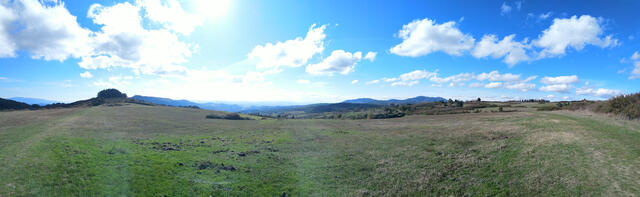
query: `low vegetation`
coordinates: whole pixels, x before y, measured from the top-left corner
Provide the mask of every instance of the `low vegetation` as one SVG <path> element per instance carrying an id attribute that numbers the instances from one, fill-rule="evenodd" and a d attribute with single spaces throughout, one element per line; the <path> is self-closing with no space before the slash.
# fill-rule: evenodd
<path id="1" fill-rule="evenodd" d="M 382 119 L 403 117 L 407 115 L 436 115 L 485 112 L 512 112 L 519 111 L 515 108 L 511 108 L 512 105 L 519 105 L 528 101 L 498 102 L 488 102 L 477 100 L 470 101 L 452 100 L 447 101 L 431 102 L 413 104 L 395 104 L 383 105 L 363 104 L 341 103 L 325 110 L 326 105 L 321 105 L 322 110 L 318 109 L 308 110 L 308 106 L 301 108 L 295 108 L 272 110 L 251 113 L 252 115 L 269 117 L 279 119 L 370 119 Z"/>
<path id="2" fill-rule="evenodd" d="M 235 120 L 250 120 L 252 119 L 247 117 L 243 117 L 239 114 L 237 113 L 227 113 L 225 114 L 210 114 L 206 116 L 206 118 L 211 119 L 218 119 Z"/>
<path id="3" fill-rule="evenodd" d="M 608 101 L 602 103 L 598 103 L 594 109 L 597 112 L 610 113 L 618 115 L 623 116 L 630 119 L 636 119 L 640 118 L 640 93 L 635 93 L 637 94 L 623 95 L 617 96 L 608 100 Z"/>
<path id="4" fill-rule="evenodd" d="M 316 119 L 292 120 L 275 119 L 236 121 L 204 118 L 212 111 L 195 109 L 123 103 L 117 106 L 103 105 L 92 107 L 0 112 L 0 196 L 295 196 L 572 196 L 634 196 L 640 194 L 640 145 L 640 125 L 635 122 L 613 119 L 603 116 L 567 111 L 535 111 L 541 103 L 513 103 L 503 107 L 503 111 L 517 109 L 521 111 L 508 113 L 492 113 L 499 110 L 490 103 L 477 103 L 481 112 L 437 115 L 406 115 L 400 118 L 386 119 L 342 120 Z"/>
<path id="5" fill-rule="evenodd" d="M 25 103 L 15 101 L 11 100 L 5 99 L 0 98 L 0 110 L 12 110 L 31 109 L 39 107 L 36 105 L 29 105 Z"/>
<path id="6" fill-rule="evenodd" d="M 568 101 L 556 102 L 551 105 L 545 105 L 538 108 L 539 111 L 569 110 L 587 110 L 600 113 L 606 113 L 611 114 L 629 119 L 640 119 L 640 93 L 633 94 L 625 95 L 620 95 L 612 98 L 605 101 L 590 101 L 586 100 L 578 101 Z"/>

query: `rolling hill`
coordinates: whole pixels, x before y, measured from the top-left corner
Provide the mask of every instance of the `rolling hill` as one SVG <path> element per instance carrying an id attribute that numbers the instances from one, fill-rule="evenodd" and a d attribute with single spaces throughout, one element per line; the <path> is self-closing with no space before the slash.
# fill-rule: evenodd
<path id="1" fill-rule="evenodd" d="M 61 103 L 61 102 L 49 100 L 37 98 L 21 97 L 13 97 L 8 99 L 12 100 L 25 103 L 31 105 L 36 104 L 42 106 L 55 103 Z"/>
<path id="2" fill-rule="evenodd" d="M 383 105 L 394 104 L 413 104 L 429 102 L 433 102 L 446 101 L 446 99 L 441 97 L 434 97 L 419 96 L 415 97 L 401 100 L 397 99 L 383 100 L 379 100 L 368 98 L 362 98 L 347 100 L 346 100 L 341 103 L 351 103 L 370 104 L 379 104 Z"/>
<path id="3" fill-rule="evenodd" d="M 0 98 L 0 110 L 15 110 L 28 109 L 32 108 L 32 106 L 28 104 L 21 102 L 16 101 L 8 99 L 4 99 Z"/>
<path id="4" fill-rule="evenodd" d="M 171 106 L 196 106 L 203 109 L 222 111 L 237 112 L 247 109 L 244 107 L 239 105 L 229 104 L 215 103 L 211 102 L 207 103 L 198 103 L 187 100 L 175 100 L 167 98 L 147 96 L 136 95 L 130 98 L 149 103 Z"/>

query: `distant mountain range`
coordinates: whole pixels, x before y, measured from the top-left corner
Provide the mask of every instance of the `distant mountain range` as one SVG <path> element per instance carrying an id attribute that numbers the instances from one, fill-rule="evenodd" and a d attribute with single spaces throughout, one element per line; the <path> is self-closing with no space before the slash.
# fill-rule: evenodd
<path id="1" fill-rule="evenodd" d="M 130 98 L 149 103 L 171 106 L 196 106 L 203 109 L 222 111 L 235 112 L 239 112 L 248 108 L 240 105 L 208 102 L 209 103 L 198 103 L 187 100 L 175 100 L 167 98 L 136 95 Z"/>
<path id="2" fill-rule="evenodd" d="M 31 105 L 36 104 L 42 106 L 55 103 L 61 103 L 61 102 L 49 100 L 36 98 L 20 97 L 12 97 L 14 98 L 9 98 L 7 99 L 24 103 Z"/>
<path id="3" fill-rule="evenodd" d="M 376 104 L 380 105 L 397 104 L 415 104 L 420 103 L 431 102 L 448 101 L 444 98 L 440 97 L 434 97 L 419 96 L 415 97 L 402 100 L 397 99 L 383 100 L 379 100 L 368 98 L 361 98 L 343 101 L 342 103 L 349 103 L 368 104 Z"/>
<path id="4" fill-rule="evenodd" d="M 253 105 L 245 105 L 209 102 L 203 103 L 195 102 L 187 100 L 175 100 L 167 98 L 146 96 L 137 95 L 130 98 L 131 99 L 148 103 L 163 105 L 180 107 L 189 106 L 196 106 L 203 109 L 212 110 L 233 112 L 254 113 L 276 113 L 290 111 L 303 111 L 315 113 L 337 111 L 347 111 L 355 109 L 361 109 L 374 108 L 379 105 L 400 104 L 414 104 L 428 102 L 433 102 L 446 101 L 446 99 L 439 97 L 432 97 L 420 96 L 401 100 L 397 99 L 385 100 L 379 100 L 368 98 L 362 98 L 347 100 L 337 103 L 320 103 L 304 105 L 259 106 Z M 95 99 L 84 100 L 68 104 L 63 104 L 49 105 L 60 102 L 50 100 L 22 97 L 14 97 L 7 100 L 2 100 L 2 109 L 21 109 L 34 108 L 30 105 L 36 104 L 41 106 L 54 107 L 66 106 L 91 105 Z"/>
<path id="5" fill-rule="evenodd" d="M 328 109 L 336 110 L 337 109 L 345 109 L 349 106 L 352 107 L 363 108 L 372 107 L 368 105 L 410 104 L 414 104 L 428 102 L 433 102 L 446 101 L 446 99 L 441 97 L 432 97 L 420 96 L 401 100 L 397 99 L 385 100 L 379 100 L 368 98 L 361 98 L 348 100 L 338 103 L 321 103 L 305 105 L 294 105 L 272 106 L 251 106 L 234 104 L 216 103 L 212 102 L 202 103 L 193 102 L 188 100 L 175 100 L 167 98 L 146 96 L 137 95 L 132 97 L 132 99 L 143 101 L 149 103 L 171 106 L 197 106 L 203 109 L 223 111 L 234 112 L 243 112 L 247 113 L 254 112 L 270 112 L 283 111 L 298 110 L 302 109 L 314 111 L 324 111 Z M 346 104 L 369 104 L 367 105 L 344 105 Z"/>
<path id="6" fill-rule="evenodd" d="M 274 114 L 283 113 L 299 112 L 312 113 L 336 112 L 357 111 L 380 107 L 381 105 L 400 104 L 413 104 L 431 102 L 448 101 L 441 97 L 433 97 L 419 96 L 402 100 L 397 99 L 385 100 L 379 100 L 368 98 L 361 98 L 348 100 L 338 103 L 320 103 L 304 105 L 278 106 L 269 106 L 257 107 L 241 111 L 241 112 L 246 113 Z"/>

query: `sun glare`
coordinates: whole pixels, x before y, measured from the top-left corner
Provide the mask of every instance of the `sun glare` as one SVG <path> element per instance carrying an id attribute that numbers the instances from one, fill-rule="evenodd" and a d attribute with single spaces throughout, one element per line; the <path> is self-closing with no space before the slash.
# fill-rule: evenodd
<path id="1" fill-rule="evenodd" d="M 195 4 L 194 5 L 197 12 L 197 13 L 205 16 L 209 19 L 216 19 L 225 16 L 228 12 L 231 5 L 231 0 L 195 0 Z"/>

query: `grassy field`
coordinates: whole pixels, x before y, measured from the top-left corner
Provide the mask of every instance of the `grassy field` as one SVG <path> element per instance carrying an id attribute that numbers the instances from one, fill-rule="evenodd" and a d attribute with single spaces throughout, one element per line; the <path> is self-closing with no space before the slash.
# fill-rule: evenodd
<path id="1" fill-rule="evenodd" d="M 620 120 L 597 114 L 564 111 L 544 112 L 530 110 L 496 113 L 485 112 L 449 115 L 411 116 L 393 119 L 363 120 L 226 120 L 204 119 L 211 112 L 202 110 L 129 104 L 122 106 L 26 111 L 0 112 L 0 196 L 283 196 L 449 196 L 640 196 L 640 122 Z"/>

